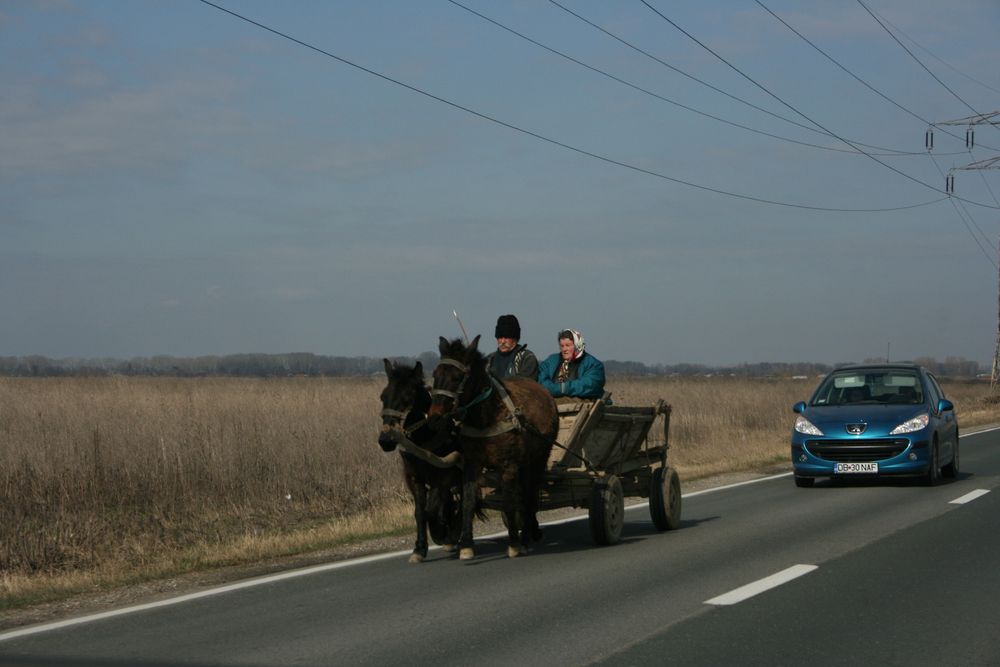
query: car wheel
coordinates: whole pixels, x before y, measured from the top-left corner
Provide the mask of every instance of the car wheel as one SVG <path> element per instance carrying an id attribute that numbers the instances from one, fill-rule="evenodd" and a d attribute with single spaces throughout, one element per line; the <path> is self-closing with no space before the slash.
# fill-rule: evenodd
<path id="1" fill-rule="evenodd" d="M 816 478 L 809 477 L 805 477 L 795 476 L 794 479 L 796 486 L 802 488 L 808 488 L 813 486 Z"/>
<path id="2" fill-rule="evenodd" d="M 940 478 L 941 469 L 939 464 L 938 453 L 938 444 L 936 440 L 930 445 L 930 464 L 923 478 L 924 485 L 933 486 L 937 484 Z"/>
<path id="3" fill-rule="evenodd" d="M 959 440 L 956 438 L 953 449 L 953 457 L 952 461 L 941 469 L 943 476 L 953 479 L 958 478 L 959 468 Z"/>

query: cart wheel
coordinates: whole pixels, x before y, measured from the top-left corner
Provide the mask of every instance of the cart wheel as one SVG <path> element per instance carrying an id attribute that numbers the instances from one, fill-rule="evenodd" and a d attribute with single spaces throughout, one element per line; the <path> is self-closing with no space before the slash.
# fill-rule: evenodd
<path id="1" fill-rule="evenodd" d="M 624 522 L 624 495 L 620 480 L 617 476 L 612 475 L 604 479 L 599 480 L 592 485 L 589 512 L 589 524 L 592 537 L 595 543 L 601 545 L 611 545 L 617 543 L 620 539 Z"/>
<path id="2" fill-rule="evenodd" d="M 653 471 L 650 489 L 649 501 L 650 514 L 655 527 L 660 530 L 670 530 L 678 528 L 680 524 L 682 500 L 679 476 L 672 467 L 660 467 Z"/>

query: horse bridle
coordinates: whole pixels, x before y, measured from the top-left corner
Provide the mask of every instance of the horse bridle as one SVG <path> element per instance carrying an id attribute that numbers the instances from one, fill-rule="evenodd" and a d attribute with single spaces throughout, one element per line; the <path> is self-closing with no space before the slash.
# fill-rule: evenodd
<path id="1" fill-rule="evenodd" d="M 451 399 L 456 405 L 455 409 L 445 413 L 446 417 L 459 412 L 464 412 L 464 408 L 457 407 L 458 400 L 470 375 L 470 366 L 450 358 L 441 358 L 439 364 L 450 365 L 458 369 L 464 374 L 456 391 L 432 388 L 429 390 L 432 400 L 436 395 Z M 398 420 L 398 426 L 387 424 L 390 428 L 397 428 L 408 436 L 423 426 L 429 421 L 428 417 L 419 420 L 414 424 L 408 427 L 405 426 L 406 420 L 411 410 L 402 411 L 384 407 L 380 414 L 383 419 L 389 418 Z"/>
<path id="2" fill-rule="evenodd" d="M 408 436 L 426 424 L 428 420 L 426 416 L 407 428 L 406 421 L 413 409 L 408 409 L 404 411 L 387 408 L 383 408 L 380 415 L 383 420 L 387 418 L 396 420 L 396 424 L 385 424 L 390 428 L 397 428 Z"/>
<path id="3" fill-rule="evenodd" d="M 457 405 L 459 399 L 464 389 L 465 384 L 470 376 L 470 367 L 454 359 L 444 357 L 439 360 L 439 365 L 450 365 L 460 370 L 463 374 L 462 379 L 455 392 L 437 388 L 432 388 L 430 392 L 432 399 L 437 396 L 440 396 L 451 399 Z"/>
<path id="4" fill-rule="evenodd" d="M 405 421 L 411 410 L 401 411 L 387 408 L 383 408 L 380 415 L 383 419 L 387 418 L 395 418 L 400 425 L 405 424 Z"/>

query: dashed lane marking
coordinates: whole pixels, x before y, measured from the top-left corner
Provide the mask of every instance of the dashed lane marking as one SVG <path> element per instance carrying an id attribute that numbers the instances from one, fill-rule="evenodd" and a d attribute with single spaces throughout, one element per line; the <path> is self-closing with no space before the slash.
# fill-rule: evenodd
<path id="1" fill-rule="evenodd" d="M 989 490 L 983 489 L 977 489 L 951 501 L 950 504 L 959 504 L 957 505 L 965 504 L 980 497 L 989 493 Z"/>
<path id="2" fill-rule="evenodd" d="M 771 589 L 786 583 L 817 569 L 816 565 L 797 564 L 784 570 L 721 595 L 705 601 L 705 604 L 720 605 L 733 605 Z"/>

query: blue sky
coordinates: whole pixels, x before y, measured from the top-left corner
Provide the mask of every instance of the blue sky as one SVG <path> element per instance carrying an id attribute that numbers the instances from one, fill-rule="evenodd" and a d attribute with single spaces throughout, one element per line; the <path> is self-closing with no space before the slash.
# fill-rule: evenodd
<path id="1" fill-rule="evenodd" d="M 337 355 L 415 355 L 460 332 L 451 312 L 457 310 L 470 333 L 491 338 L 498 314 L 517 313 L 525 342 L 540 355 L 555 351 L 557 330 L 577 327 L 599 358 L 661 363 L 828 362 L 957 355 L 989 363 L 996 338 L 1000 171 L 955 171 L 957 201 L 946 199 L 942 172 L 1000 154 L 1000 127 L 979 126 L 971 153 L 964 146 L 965 127 L 936 129 L 933 158 L 924 151 L 926 124 L 1000 110 L 1000 3 L 982 0 L 761 1 L 844 67 L 905 109 L 894 106 L 852 78 L 751 0 L 670 2 L 587 2 L 448 0 L 283 3 L 220 0 L 218 5 L 387 78 L 381 78 L 195 0 L 163 2 L 46 0 L 0 3 L 0 355 L 115 357 L 303 351 Z M 468 11 L 473 10 L 579 63 L 532 43 Z M 913 57 L 864 9 L 880 17 Z M 864 144 L 862 154 L 836 137 Z"/>

